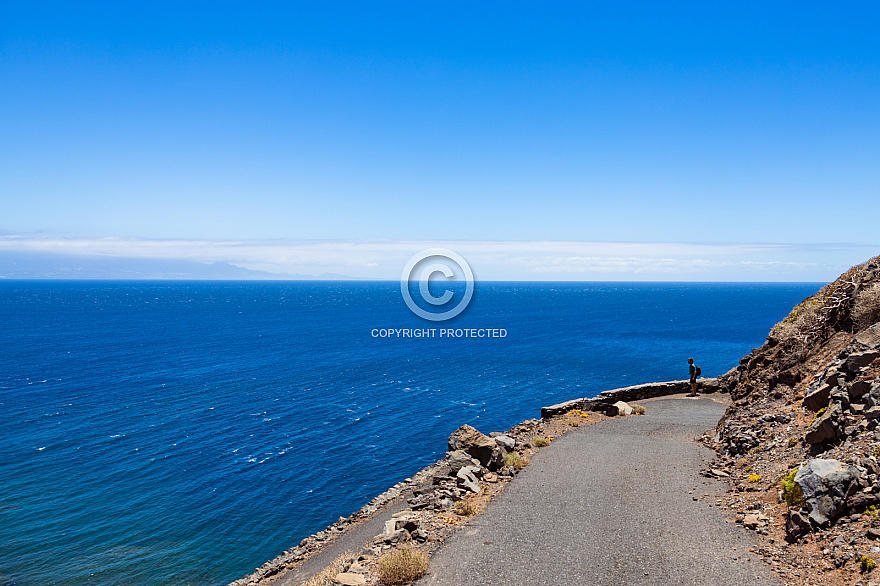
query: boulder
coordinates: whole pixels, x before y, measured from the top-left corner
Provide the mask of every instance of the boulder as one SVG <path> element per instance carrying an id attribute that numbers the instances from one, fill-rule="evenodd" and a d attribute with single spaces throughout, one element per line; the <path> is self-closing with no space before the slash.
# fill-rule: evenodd
<path id="1" fill-rule="evenodd" d="M 868 407 L 880 406 L 880 377 L 877 377 L 872 383 L 871 389 L 868 394 L 862 399 Z"/>
<path id="2" fill-rule="evenodd" d="M 501 447 L 505 452 L 510 452 L 514 450 L 515 444 L 515 439 L 505 435 L 500 435 L 493 438 L 497 445 Z"/>
<path id="3" fill-rule="evenodd" d="M 842 361 L 837 367 L 831 369 L 826 373 L 825 378 L 826 382 L 833 387 L 841 384 L 846 381 L 846 374 L 838 369 L 842 367 L 843 363 Z"/>
<path id="4" fill-rule="evenodd" d="M 420 527 L 420 522 L 418 519 L 404 518 L 402 519 L 398 519 L 396 523 L 398 529 L 399 528 L 404 529 L 411 533 L 419 529 Z"/>
<path id="5" fill-rule="evenodd" d="M 616 415 L 632 415 L 634 412 L 633 408 L 627 403 L 623 401 L 618 401 L 611 406 L 616 410 Z"/>
<path id="6" fill-rule="evenodd" d="M 448 440 L 448 447 L 450 451 L 463 450 L 473 457 L 480 461 L 483 466 L 488 466 L 491 462 L 501 459 L 503 462 L 503 456 L 495 441 L 469 425 L 463 425 L 451 434 Z"/>
<path id="7" fill-rule="evenodd" d="M 880 501 L 876 495 L 872 493 L 858 492 L 847 499 L 847 507 L 851 509 L 860 511 L 870 506 L 875 505 Z"/>
<path id="8" fill-rule="evenodd" d="M 809 409 L 815 412 L 822 408 L 827 406 L 829 401 L 831 391 L 834 387 L 826 382 L 820 384 L 812 390 L 809 390 L 803 400 L 803 405 Z"/>
<path id="9" fill-rule="evenodd" d="M 810 444 L 816 444 L 833 440 L 841 436 L 842 432 L 841 426 L 843 409 L 840 404 L 834 403 L 820 416 L 815 419 L 809 427 L 805 436 L 805 440 Z"/>
<path id="10" fill-rule="evenodd" d="M 454 450 L 456 451 L 447 452 L 446 461 L 452 475 L 455 475 L 463 466 L 479 466 L 479 461 L 470 456 L 468 453 L 462 450 Z"/>
<path id="11" fill-rule="evenodd" d="M 854 373 L 860 369 L 872 363 L 875 359 L 880 358 L 880 350 L 869 350 L 869 351 L 850 354 L 845 360 L 844 366 L 847 371 Z"/>
<path id="12" fill-rule="evenodd" d="M 385 535 L 384 539 L 385 543 L 390 544 L 404 543 L 411 540 L 411 536 L 409 532 L 401 528 L 389 534 Z"/>
<path id="13" fill-rule="evenodd" d="M 474 493 L 480 493 L 480 488 L 479 482 L 474 474 L 480 471 L 479 467 L 465 466 L 460 469 L 457 473 L 457 485 Z"/>
<path id="14" fill-rule="evenodd" d="M 856 401 L 860 399 L 870 391 L 872 387 L 871 382 L 859 380 L 850 384 L 848 390 L 850 401 Z"/>
<path id="15" fill-rule="evenodd" d="M 877 323 L 859 333 L 855 338 L 856 341 L 870 348 L 876 348 L 880 347 L 880 323 Z"/>
<path id="16" fill-rule="evenodd" d="M 814 523 L 821 526 L 825 526 L 846 510 L 846 500 L 859 488 L 858 479 L 858 472 L 855 467 L 847 465 L 837 460 L 813 459 L 799 469 L 794 479 L 801 489 L 809 519 Z"/>
<path id="17" fill-rule="evenodd" d="M 792 542 L 796 541 L 800 537 L 810 531 L 811 527 L 809 519 L 799 511 L 790 511 L 786 523 L 786 540 Z"/>

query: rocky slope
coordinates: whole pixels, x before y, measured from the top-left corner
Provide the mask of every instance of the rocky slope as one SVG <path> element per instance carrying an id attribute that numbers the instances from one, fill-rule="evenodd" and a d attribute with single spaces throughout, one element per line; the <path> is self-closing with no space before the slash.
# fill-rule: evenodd
<path id="1" fill-rule="evenodd" d="M 795 308 L 785 320 L 773 328 L 764 345 L 742 358 L 740 365 L 718 379 L 734 402 L 718 425 L 714 437 L 703 438 L 720 455 L 707 474 L 729 479 L 731 488 L 728 498 L 716 503 L 734 510 L 732 519 L 759 533 L 762 544 L 757 550 L 788 584 L 823 583 L 830 585 L 880 583 L 880 571 L 871 572 L 880 559 L 880 428 L 880 256 L 852 269 Z"/>

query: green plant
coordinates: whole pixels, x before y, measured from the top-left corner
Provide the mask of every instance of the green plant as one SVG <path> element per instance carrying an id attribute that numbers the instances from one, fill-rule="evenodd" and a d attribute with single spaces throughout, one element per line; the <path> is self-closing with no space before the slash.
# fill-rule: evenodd
<path id="1" fill-rule="evenodd" d="M 876 567 L 876 563 L 873 559 L 863 555 L 860 560 L 860 568 L 862 573 L 867 573 L 872 571 Z"/>
<path id="2" fill-rule="evenodd" d="M 811 425 L 820 417 L 826 412 L 827 408 L 827 406 L 819 409 L 815 414 L 810 424 Z"/>
<path id="3" fill-rule="evenodd" d="M 761 481 L 762 480 L 762 476 L 758 474 L 750 474 L 747 480 L 751 483 L 756 483 Z"/>
<path id="4" fill-rule="evenodd" d="M 471 516 L 476 513 L 476 509 L 470 501 L 466 500 L 460 500 L 455 503 L 454 509 L 456 513 L 461 516 Z"/>
<path id="5" fill-rule="evenodd" d="M 878 514 L 877 510 L 875 505 L 871 505 L 866 509 L 865 513 L 870 516 L 873 520 L 878 520 L 879 515 Z"/>
<path id="6" fill-rule="evenodd" d="M 517 452 L 510 452 L 504 455 L 504 463 L 505 467 L 512 467 L 516 469 L 523 469 L 529 463 L 528 459 Z"/>
<path id="7" fill-rule="evenodd" d="M 569 413 L 583 418 L 587 418 L 589 417 L 589 413 L 587 413 L 580 409 L 575 409 L 569 412 Z"/>
<path id="8" fill-rule="evenodd" d="M 794 447 L 798 444 L 798 440 L 795 438 L 790 438 L 788 441 L 788 446 L 789 448 Z"/>
<path id="9" fill-rule="evenodd" d="M 537 447 L 543 447 L 548 446 L 550 442 L 548 438 L 541 437 L 537 437 L 535 438 L 534 439 L 534 445 Z"/>
<path id="10" fill-rule="evenodd" d="M 794 479 L 797 473 L 796 468 L 787 473 L 781 482 L 783 490 L 783 496 L 786 503 L 789 508 L 798 508 L 804 505 L 804 500 L 802 491 L 800 487 Z"/>
<path id="11" fill-rule="evenodd" d="M 428 563 L 427 555 L 423 552 L 411 547 L 404 547 L 380 557 L 377 564 L 377 572 L 381 582 L 389 586 L 396 586 L 410 583 L 422 576 L 427 571 Z"/>

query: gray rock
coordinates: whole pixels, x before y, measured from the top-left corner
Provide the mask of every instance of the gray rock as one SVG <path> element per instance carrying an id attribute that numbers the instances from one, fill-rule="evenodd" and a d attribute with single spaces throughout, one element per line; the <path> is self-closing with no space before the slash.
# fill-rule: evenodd
<path id="1" fill-rule="evenodd" d="M 803 405 L 814 412 L 828 405 L 831 391 L 834 387 L 826 382 L 820 384 L 806 395 L 803 400 Z"/>
<path id="2" fill-rule="evenodd" d="M 462 450 L 454 450 L 456 451 L 447 452 L 446 460 L 450 470 L 450 474 L 456 475 L 460 469 L 465 466 L 479 466 L 479 461 L 470 456 L 468 453 Z"/>
<path id="3" fill-rule="evenodd" d="M 480 486 L 475 474 L 479 469 L 478 467 L 466 466 L 457 471 L 457 482 L 459 486 L 474 493 L 480 493 Z"/>
<path id="4" fill-rule="evenodd" d="M 844 366 L 847 371 L 854 373 L 863 367 L 868 365 L 876 359 L 880 357 L 880 350 L 869 350 L 869 351 L 852 354 L 845 359 Z"/>
<path id="5" fill-rule="evenodd" d="M 507 452 L 513 451 L 515 446 L 515 439 L 505 435 L 500 435 L 493 438 L 495 442 Z"/>
<path id="6" fill-rule="evenodd" d="M 832 390 L 830 394 L 830 404 L 840 404 L 844 410 L 848 409 L 849 405 L 849 396 L 848 392 L 839 387 Z"/>
<path id="7" fill-rule="evenodd" d="M 848 390 L 851 401 L 861 399 L 865 395 L 869 393 L 872 387 L 871 383 L 867 381 L 855 381 L 849 385 L 849 390 Z"/>
<path id="8" fill-rule="evenodd" d="M 406 542 L 411 540 L 411 536 L 409 532 L 404 529 L 399 529 L 389 534 L 384 537 L 384 541 L 389 544 L 393 544 Z"/>
<path id="9" fill-rule="evenodd" d="M 403 518 L 405 519 L 398 519 L 396 524 L 398 529 L 404 529 L 411 533 L 419 529 L 420 527 L 420 521 L 417 519 Z"/>
<path id="10" fill-rule="evenodd" d="M 838 369 L 843 366 L 843 362 L 840 362 L 836 367 L 832 368 L 825 373 L 824 379 L 829 385 L 833 387 L 843 383 L 846 378 L 845 374 Z"/>
<path id="11" fill-rule="evenodd" d="M 495 441 L 469 425 L 463 425 L 451 434 L 448 441 L 448 447 L 450 451 L 463 450 L 478 460 L 484 466 L 488 466 L 490 463 L 499 458 L 503 460 L 503 453 L 499 456 L 492 452 L 501 452 Z"/>
<path id="12" fill-rule="evenodd" d="M 809 519 L 799 511 L 790 511 L 786 523 L 786 539 L 791 542 L 795 541 L 800 537 L 810 531 L 811 527 Z"/>
<path id="13" fill-rule="evenodd" d="M 828 524 L 845 510 L 847 498 L 853 494 L 858 488 L 858 471 L 853 467 L 836 460 L 813 459 L 799 469 L 794 479 L 801 488 L 810 520 L 818 525 L 824 526 Z"/>
<path id="14" fill-rule="evenodd" d="M 865 411 L 864 415 L 868 419 L 880 419 L 880 406 L 873 406 Z"/>
<path id="15" fill-rule="evenodd" d="M 880 501 L 876 495 L 872 493 L 858 492 L 847 499 L 847 507 L 853 510 L 862 510 L 870 506 L 875 505 Z"/>
<path id="16" fill-rule="evenodd" d="M 810 445 L 833 440 L 841 436 L 842 406 L 836 403 L 830 406 L 823 414 L 815 419 L 806 432 L 805 439 Z"/>

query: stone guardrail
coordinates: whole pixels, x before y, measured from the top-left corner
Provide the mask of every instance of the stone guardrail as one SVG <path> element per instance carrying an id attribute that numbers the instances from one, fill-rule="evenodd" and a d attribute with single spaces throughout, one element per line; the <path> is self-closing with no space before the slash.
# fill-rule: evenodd
<path id="1" fill-rule="evenodd" d="M 690 392 L 690 384 L 688 380 L 669 381 L 649 383 L 603 391 L 597 397 L 575 399 L 554 405 L 541 408 L 541 418 L 545 419 L 560 415 L 575 409 L 586 411 L 606 412 L 618 401 L 630 402 L 663 396 Z M 698 383 L 698 393 L 715 393 L 723 390 L 721 382 L 716 378 L 699 378 Z"/>

